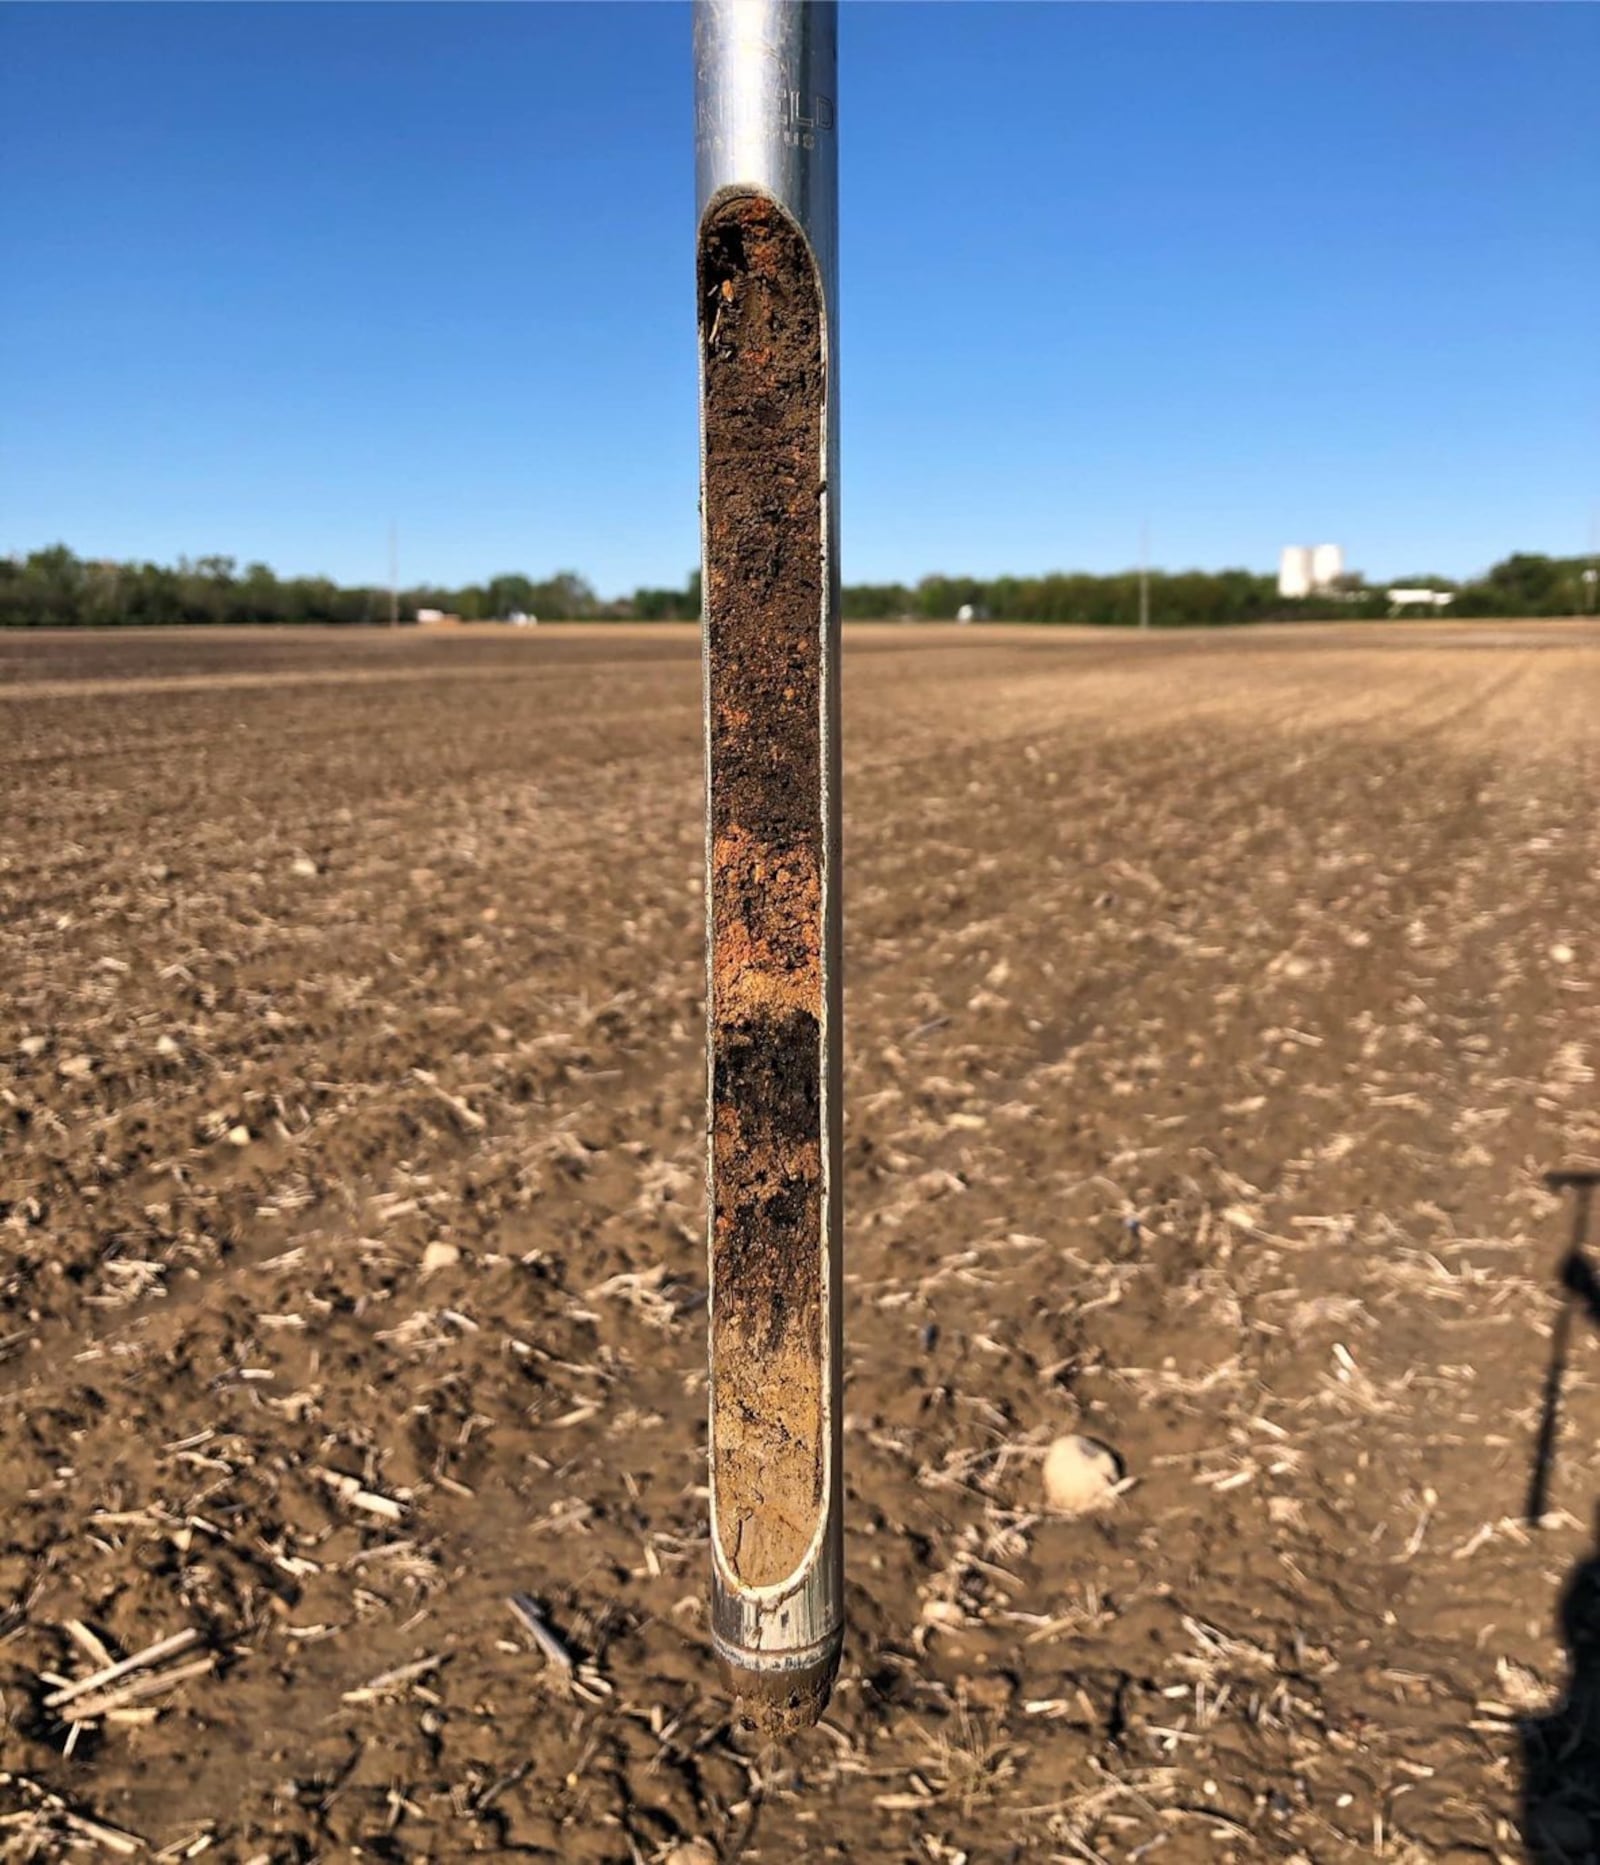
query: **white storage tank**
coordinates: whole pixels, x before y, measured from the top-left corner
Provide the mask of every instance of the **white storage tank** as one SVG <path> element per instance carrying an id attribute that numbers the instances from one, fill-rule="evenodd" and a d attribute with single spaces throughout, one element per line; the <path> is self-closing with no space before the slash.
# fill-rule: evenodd
<path id="1" fill-rule="evenodd" d="M 1281 553 L 1278 580 L 1278 593 L 1285 598 L 1297 599 L 1310 595 L 1312 587 L 1312 551 L 1308 546 L 1285 546 Z"/>
<path id="2" fill-rule="evenodd" d="M 1312 588 L 1316 590 L 1333 589 L 1344 576 L 1344 559 L 1342 547 L 1336 544 L 1318 544 L 1310 553 L 1310 575 Z"/>

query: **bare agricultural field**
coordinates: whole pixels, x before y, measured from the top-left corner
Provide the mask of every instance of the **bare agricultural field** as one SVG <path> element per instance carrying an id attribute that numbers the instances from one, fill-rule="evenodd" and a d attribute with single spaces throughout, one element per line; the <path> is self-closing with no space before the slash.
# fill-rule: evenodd
<path id="1" fill-rule="evenodd" d="M 693 631 L 287 632 L 0 637 L 0 1855 L 370 1859 L 1101 1861 L 1576 1860 L 1600 1855 L 1599 1280 L 1569 1251 L 1585 1193 L 1546 1184 L 1551 1168 L 1600 1168 L 1600 628 L 1489 624 L 1137 638 L 973 629 L 853 630 L 847 662 L 849 1646 L 825 1725 L 776 1751 L 734 1725 L 705 1634 L 700 667 Z M 1127 1479 L 1109 1508 L 1083 1519 L 1043 1511 L 1042 1452 L 1071 1430 L 1114 1446 Z"/>

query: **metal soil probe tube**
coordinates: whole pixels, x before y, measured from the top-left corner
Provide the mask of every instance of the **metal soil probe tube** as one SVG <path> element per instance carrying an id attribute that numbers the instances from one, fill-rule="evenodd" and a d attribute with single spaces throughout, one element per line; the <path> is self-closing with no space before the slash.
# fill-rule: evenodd
<path id="1" fill-rule="evenodd" d="M 811 0 L 699 0 L 694 8 L 708 832 L 708 986 L 712 1632 L 749 1712 L 775 1733 L 820 1715 L 837 1667 L 842 1634 L 840 1402 L 841 1182 L 836 285 L 835 6 Z"/>

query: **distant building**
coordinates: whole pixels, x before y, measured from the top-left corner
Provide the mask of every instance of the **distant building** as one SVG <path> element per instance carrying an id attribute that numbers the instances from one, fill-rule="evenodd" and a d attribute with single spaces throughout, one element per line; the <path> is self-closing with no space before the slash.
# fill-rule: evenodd
<path id="1" fill-rule="evenodd" d="M 1439 611 L 1453 602 L 1453 592 L 1435 590 L 1430 588 L 1393 587 L 1386 590 L 1386 596 L 1391 606 L 1391 613 L 1397 613 L 1406 608 L 1425 608 Z"/>
<path id="2" fill-rule="evenodd" d="M 432 608 L 418 608 L 416 615 L 417 625 L 430 626 L 449 626 L 460 625 L 462 619 L 459 615 Z"/>

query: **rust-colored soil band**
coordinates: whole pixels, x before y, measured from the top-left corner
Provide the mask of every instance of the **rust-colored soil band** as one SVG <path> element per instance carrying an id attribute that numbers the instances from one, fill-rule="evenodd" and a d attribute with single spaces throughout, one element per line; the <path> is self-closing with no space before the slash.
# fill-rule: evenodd
<path id="1" fill-rule="evenodd" d="M 823 1481 L 821 1052 L 822 1030 L 822 817 L 820 719 L 823 603 L 822 450 L 825 397 L 822 310 L 817 272 L 801 230 L 774 201 L 745 194 L 713 206 L 700 227 L 699 291 L 704 393 L 704 477 L 711 832 L 712 1430 L 718 1540 L 737 1578 L 746 1585 L 775 1585 L 798 1568 L 819 1520 Z"/>

